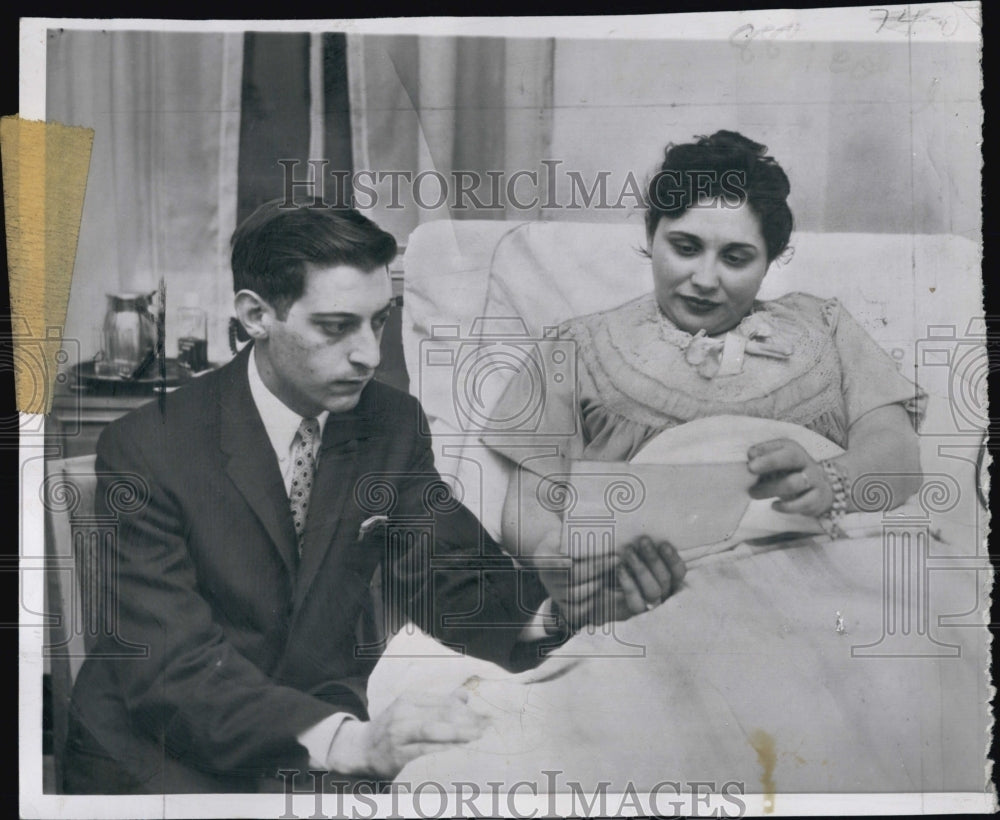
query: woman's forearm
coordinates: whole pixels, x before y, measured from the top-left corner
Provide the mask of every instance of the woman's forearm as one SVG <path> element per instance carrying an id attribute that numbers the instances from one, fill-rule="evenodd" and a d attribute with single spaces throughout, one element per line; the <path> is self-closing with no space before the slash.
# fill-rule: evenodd
<path id="1" fill-rule="evenodd" d="M 864 503 L 866 496 L 878 498 L 872 495 L 875 481 L 890 491 L 891 497 L 886 508 L 891 509 L 899 506 L 918 490 L 922 482 L 918 437 L 912 426 L 909 416 L 901 405 L 895 404 L 875 409 L 858 419 L 850 428 L 847 452 L 832 460 L 846 473 L 848 481 L 848 513 L 872 508 Z"/>

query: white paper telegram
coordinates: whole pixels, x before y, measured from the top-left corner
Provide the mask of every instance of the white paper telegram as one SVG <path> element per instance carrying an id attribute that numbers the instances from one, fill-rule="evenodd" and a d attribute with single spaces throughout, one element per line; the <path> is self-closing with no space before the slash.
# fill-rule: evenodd
<path id="1" fill-rule="evenodd" d="M 815 518 L 775 512 L 770 499 L 754 500 L 747 493 L 757 478 L 747 470 L 747 451 L 752 445 L 780 438 L 795 440 L 816 460 L 833 457 L 844 452 L 838 445 L 802 426 L 786 422 L 740 416 L 724 415 L 697 420 L 666 430 L 648 442 L 630 463 L 616 462 L 575 461 L 570 467 L 569 482 L 572 488 L 563 523 L 563 543 L 571 555 L 578 551 L 612 551 L 643 535 L 666 539 L 690 558 L 724 549 L 745 541 L 788 533 L 823 533 Z"/>

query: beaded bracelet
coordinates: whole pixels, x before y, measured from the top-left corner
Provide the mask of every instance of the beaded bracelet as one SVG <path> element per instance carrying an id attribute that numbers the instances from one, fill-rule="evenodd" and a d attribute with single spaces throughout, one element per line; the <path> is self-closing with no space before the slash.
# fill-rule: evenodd
<path id="1" fill-rule="evenodd" d="M 833 460 L 825 460 L 818 463 L 823 469 L 833 492 L 834 498 L 830 509 L 818 518 L 819 523 L 832 540 L 849 537 L 841 525 L 847 512 L 848 492 L 848 477 L 846 471 Z"/>

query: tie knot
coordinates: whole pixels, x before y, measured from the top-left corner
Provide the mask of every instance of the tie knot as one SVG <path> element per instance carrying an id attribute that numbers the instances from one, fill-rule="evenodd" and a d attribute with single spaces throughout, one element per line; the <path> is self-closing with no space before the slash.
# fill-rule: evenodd
<path id="1" fill-rule="evenodd" d="M 298 429 L 298 434 L 303 444 L 310 445 L 319 437 L 320 427 L 317 419 L 310 417 L 308 418 L 303 418 Z"/>

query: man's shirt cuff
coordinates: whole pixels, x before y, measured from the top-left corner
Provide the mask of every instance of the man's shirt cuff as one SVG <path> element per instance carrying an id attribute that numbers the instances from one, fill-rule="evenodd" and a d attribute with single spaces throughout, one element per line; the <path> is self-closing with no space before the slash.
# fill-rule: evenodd
<path id="1" fill-rule="evenodd" d="M 340 712 L 327 717 L 319 723 L 300 733 L 297 737 L 298 742 L 307 749 L 309 756 L 309 764 L 311 768 L 326 770 L 330 768 L 329 762 L 330 752 L 335 737 L 345 720 L 357 720 L 354 715 L 344 712 Z"/>
<path id="2" fill-rule="evenodd" d="M 529 642 L 543 640 L 551 637 L 554 633 L 557 623 L 553 608 L 553 598 L 546 598 L 518 636 L 518 640 L 522 642 Z"/>

